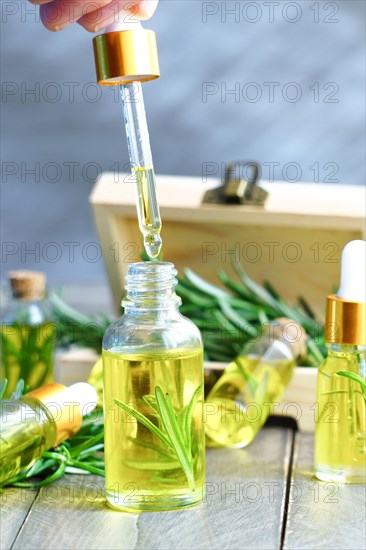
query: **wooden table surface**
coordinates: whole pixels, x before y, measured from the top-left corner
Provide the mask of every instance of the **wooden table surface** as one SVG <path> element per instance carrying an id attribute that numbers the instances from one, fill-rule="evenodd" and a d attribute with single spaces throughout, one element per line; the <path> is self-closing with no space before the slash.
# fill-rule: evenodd
<path id="1" fill-rule="evenodd" d="M 365 535 L 365 486 L 326 484 L 315 481 L 312 474 L 313 450 L 313 435 L 296 432 L 293 426 L 271 426 L 263 429 L 254 442 L 246 449 L 208 449 L 207 454 L 207 493 L 204 503 L 183 511 L 153 513 L 129 514 L 113 511 L 106 507 L 104 496 L 103 479 L 96 476 L 69 475 L 55 483 L 35 491 L 9 488 L 1 494 L 1 549 L 41 550 L 112 549 L 275 549 L 364 549 L 366 544 Z"/>

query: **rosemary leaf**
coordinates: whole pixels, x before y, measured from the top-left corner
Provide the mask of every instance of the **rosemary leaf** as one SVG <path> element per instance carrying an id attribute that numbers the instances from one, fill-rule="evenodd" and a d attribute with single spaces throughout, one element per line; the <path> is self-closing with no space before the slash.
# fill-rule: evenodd
<path id="1" fill-rule="evenodd" d="M 184 416 L 183 425 L 183 432 L 185 439 L 188 454 L 191 455 L 191 445 L 192 435 L 191 431 L 192 425 L 192 417 L 193 413 L 199 394 L 202 390 L 204 384 L 200 384 L 193 394 L 189 404 L 186 409 Z"/>
<path id="2" fill-rule="evenodd" d="M 144 394 L 143 399 L 147 405 L 148 405 L 153 409 L 158 412 L 158 408 L 156 398 L 154 395 L 145 395 Z"/>
<path id="3" fill-rule="evenodd" d="M 1 382 L 0 387 L 0 399 L 2 399 L 4 394 L 5 393 L 8 382 L 7 379 L 5 379 Z"/>
<path id="4" fill-rule="evenodd" d="M 138 411 L 116 399 L 115 398 L 115 403 L 119 406 L 126 412 L 132 416 L 138 421 L 140 422 L 147 428 L 155 435 L 166 445 L 169 447 L 173 447 L 172 443 L 158 427 L 154 425 L 151 421 Z"/>
<path id="5" fill-rule="evenodd" d="M 135 438 L 129 437 L 128 439 L 136 445 L 145 448 L 152 450 L 166 457 L 171 459 L 173 455 L 173 451 L 174 450 L 169 447 L 165 449 L 157 445 L 155 445 L 140 438 Z"/>
<path id="6" fill-rule="evenodd" d="M 344 371 L 339 371 L 335 374 L 342 376 L 352 380 L 360 384 L 361 388 L 363 394 L 366 395 L 366 381 L 364 378 L 357 374 L 352 372 Z"/>
<path id="7" fill-rule="evenodd" d="M 162 389 L 156 385 L 155 392 L 158 406 L 161 418 L 165 429 L 171 441 L 172 445 L 175 450 L 180 463 L 189 483 L 192 489 L 195 486 L 193 472 L 191 456 L 189 456 L 176 420 L 176 416 L 174 412 L 169 394 L 164 395 Z"/>
<path id="8" fill-rule="evenodd" d="M 243 318 L 224 300 L 220 300 L 219 303 L 221 309 L 224 314 L 231 322 L 235 324 L 244 332 L 253 337 L 257 336 L 257 332 L 256 328 L 249 324 L 247 320 Z"/>
<path id="9" fill-rule="evenodd" d="M 187 268 L 183 271 L 188 281 L 190 282 L 197 288 L 206 294 L 215 298 L 222 299 L 227 299 L 231 297 L 227 292 L 220 288 L 206 281 L 200 277 L 191 270 Z"/>
<path id="10" fill-rule="evenodd" d="M 258 298 L 261 302 L 271 307 L 278 312 L 278 306 L 277 302 L 270 293 L 251 279 L 244 270 L 242 266 L 238 262 L 233 262 L 232 265 L 243 285 L 252 292 L 252 294 Z"/>

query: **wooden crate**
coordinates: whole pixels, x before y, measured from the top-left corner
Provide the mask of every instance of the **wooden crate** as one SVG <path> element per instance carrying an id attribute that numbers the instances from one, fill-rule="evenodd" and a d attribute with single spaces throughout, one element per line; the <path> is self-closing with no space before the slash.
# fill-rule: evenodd
<path id="1" fill-rule="evenodd" d="M 220 182 L 211 179 L 204 184 L 200 178 L 168 176 L 157 176 L 158 195 L 163 223 L 162 231 L 164 260 L 174 262 L 181 274 L 185 267 L 189 267 L 205 278 L 217 283 L 216 273 L 220 268 L 231 272 L 231 261 L 241 261 L 250 275 L 259 282 L 268 279 L 288 301 L 294 301 L 298 295 L 304 295 L 320 316 L 324 310 L 325 298 L 339 282 L 339 259 L 342 248 L 350 240 L 365 237 L 366 190 L 361 186 L 318 184 L 260 183 L 270 193 L 265 208 L 245 206 L 219 205 L 202 205 L 202 198 L 206 190 L 217 186 Z M 134 182 L 130 175 L 115 175 L 106 172 L 95 186 L 90 199 L 94 212 L 96 225 L 103 251 L 116 309 L 119 307 L 123 286 L 123 279 L 128 263 L 139 260 L 142 249 L 142 242 L 137 223 Z"/>
<path id="2" fill-rule="evenodd" d="M 366 237 L 366 189 L 362 186 L 261 182 L 261 186 L 270 193 L 265 208 L 245 206 L 201 204 L 205 190 L 219 186 L 219 181 L 211 179 L 203 183 L 200 178 L 168 176 L 157 176 L 158 195 L 163 223 L 163 244 L 164 260 L 174 262 L 181 274 L 186 266 L 218 285 L 216 273 L 221 268 L 233 275 L 231 261 L 241 261 L 250 276 L 259 282 L 268 279 L 287 301 L 295 301 L 298 295 L 304 296 L 319 316 L 323 316 L 326 296 L 339 284 L 339 263 L 341 250 L 348 241 Z M 116 175 L 105 173 L 95 186 L 90 198 L 103 251 L 116 309 L 118 311 L 123 289 L 123 280 L 128 262 L 139 261 L 142 250 L 142 242 L 137 223 L 134 182 L 130 175 Z M 314 405 L 316 398 L 316 369 L 297 367 L 290 385 L 275 412 L 295 417 L 302 430 L 314 431 Z"/>

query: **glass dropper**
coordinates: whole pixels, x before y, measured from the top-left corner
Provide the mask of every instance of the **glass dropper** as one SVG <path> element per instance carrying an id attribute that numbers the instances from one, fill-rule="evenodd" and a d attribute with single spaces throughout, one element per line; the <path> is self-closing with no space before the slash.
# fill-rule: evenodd
<path id="1" fill-rule="evenodd" d="M 143 235 L 145 249 L 149 257 L 156 258 L 159 254 L 162 243 L 160 235 L 161 227 L 161 222 L 156 192 L 155 176 L 153 165 L 141 83 L 159 78 L 160 73 L 155 33 L 142 27 L 138 19 L 134 18 L 129 12 L 119 11 L 118 16 L 113 24 L 106 29 L 105 33 L 98 36 L 93 39 L 97 78 L 98 83 L 103 86 L 118 85 L 122 99 L 131 169 L 136 178 L 137 196 L 137 207 L 139 226 Z"/>
<path id="2" fill-rule="evenodd" d="M 131 170 L 135 174 L 137 193 L 137 210 L 140 229 L 143 235 L 145 249 L 149 257 L 156 258 L 160 253 L 162 242 L 160 234 L 162 226 L 157 198 L 155 177 L 143 96 L 141 82 L 136 81 L 129 84 L 120 84 L 120 92 L 122 100 Z"/>

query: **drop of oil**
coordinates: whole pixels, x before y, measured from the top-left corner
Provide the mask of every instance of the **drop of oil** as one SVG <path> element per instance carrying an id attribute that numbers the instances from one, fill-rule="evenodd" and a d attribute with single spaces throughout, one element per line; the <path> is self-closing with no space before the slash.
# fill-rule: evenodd
<path id="1" fill-rule="evenodd" d="M 144 243 L 145 249 L 147 253 L 150 258 L 155 258 L 159 255 L 162 245 L 162 240 L 159 233 L 148 233 L 144 238 Z"/>

